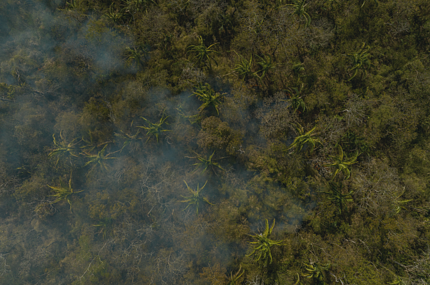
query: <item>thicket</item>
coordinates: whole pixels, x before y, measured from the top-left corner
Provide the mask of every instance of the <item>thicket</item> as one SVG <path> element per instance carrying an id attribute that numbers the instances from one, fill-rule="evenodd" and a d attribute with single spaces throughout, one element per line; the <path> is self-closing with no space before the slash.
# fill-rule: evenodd
<path id="1" fill-rule="evenodd" d="M 430 1 L 424 0 L 118 0 L 2 0 L 0 6 L 0 284 L 373 284 L 430 284 Z"/>

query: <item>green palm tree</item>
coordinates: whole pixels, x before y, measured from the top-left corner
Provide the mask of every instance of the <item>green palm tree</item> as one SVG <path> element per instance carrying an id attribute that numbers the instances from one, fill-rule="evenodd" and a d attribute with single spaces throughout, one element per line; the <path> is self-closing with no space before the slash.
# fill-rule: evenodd
<path id="1" fill-rule="evenodd" d="M 98 233 L 98 234 L 102 234 L 103 238 L 104 239 L 105 239 L 107 235 L 111 232 L 113 224 L 113 219 L 109 217 L 105 217 L 101 219 L 100 219 L 97 224 L 92 225 L 92 226 L 100 228 L 100 230 Z"/>
<path id="2" fill-rule="evenodd" d="M 197 157 L 187 157 L 190 158 L 196 158 L 200 161 L 192 165 L 196 166 L 195 170 L 193 171 L 197 171 L 199 168 L 203 168 L 202 172 L 200 173 L 204 173 L 209 167 L 215 174 L 215 167 L 220 169 L 223 171 L 225 171 L 220 165 L 219 163 L 213 161 L 212 159 L 215 153 L 215 151 L 207 158 L 203 157 L 198 154 L 197 153 Z"/>
<path id="3" fill-rule="evenodd" d="M 142 128 L 146 130 L 147 130 L 146 136 L 147 134 L 148 138 L 146 142 L 150 139 L 151 135 L 152 135 L 156 137 L 157 144 L 159 140 L 159 136 L 161 133 L 170 131 L 172 130 L 163 129 L 162 126 L 165 122 L 165 120 L 170 116 L 164 117 L 164 111 L 163 114 L 158 123 L 151 123 L 150 121 L 143 117 L 140 117 L 144 120 L 150 125 L 148 126 L 137 126 L 138 128 Z"/>
<path id="4" fill-rule="evenodd" d="M 142 67 L 143 67 L 143 61 L 141 60 L 144 56 L 145 58 L 145 51 L 142 51 L 141 49 L 126 47 L 125 52 L 125 58 L 128 65 L 132 64 L 134 62 Z"/>
<path id="5" fill-rule="evenodd" d="M 84 191 L 84 190 L 79 191 L 75 192 L 72 188 L 72 174 L 71 172 L 69 181 L 68 188 L 62 187 L 57 187 L 46 185 L 54 191 L 54 195 L 48 195 L 52 197 L 56 197 L 56 198 L 51 204 L 57 203 L 63 201 L 67 201 L 69 205 L 71 210 L 72 207 L 70 199 L 70 196 Z"/>
<path id="6" fill-rule="evenodd" d="M 353 202 L 353 199 L 351 195 L 355 192 L 353 191 L 349 191 L 348 193 L 344 194 L 342 192 L 342 185 L 340 181 L 339 184 L 331 183 L 330 182 L 330 186 L 331 192 L 322 192 L 325 194 L 329 195 L 328 199 L 333 201 L 334 203 L 337 207 L 339 211 L 339 214 L 342 214 L 342 212 L 345 208 L 347 202 Z"/>
<path id="7" fill-rule="evenodd" d="M 333 175 L 333 179 L 341 171 L 348 180 L 350 177 L 350 171 L 348 167 L 349 166 L 356 163 L 357 162 L 356 160 L 359 155 L 358 151 L 352 158 L 349 159 L 349 160 L 344 157 L 344 153 L 342 148 L 339 144 L 338 146 L 338 150 L 339 152 L 338 156 L 333 156 L 334 162 L 331 164 L 327 164 L 324 166 L 330 166 L 335 168 L 336 169 Z"/>
<path id="8" fill-rule="evenodd" d="M 242 275 L 243 275 L 245 271 L 244 270 L 241 272 L 242 269 L 240 264 L 239 270 L 233 275 L 233 273 L 231 272 L 229 277 L 226 277 L 228 283 L 226 284 L 229 285 L 238 285 L 239 283 L 239 281 L 238 281 Z"/>
<path id="9" fill-rule="evenodd" d="M 302 274 L 302 276 L 307 278 L 312 279 L 318 284 L 322 284 L 320 285 L 327 284 L 324 282 L 325 276 L 325 272 L 329 269 L 330 265 L 330 264 L 323 265 L 318 263 L 312 263 L 312 262 L 308 264 L 304 264 L 305 266 L 306 273 Z"/>
<path id="10" fill-rule="evenodd" d="M 212 49 L 217 43 L 215 43 L 207 47 L 204 45 L 203 40 L 201 36 L 199 36 L 199 44 L 197 45 L 190 45 L 188 48 L 188 52 L 193 52 L 195 55 L 195 57 L 199 63 L 200 64 L 208 64 L 208 67 L 211 68 L 211 61 L 214 61 L 216 65 L 218 65 L 216 61 L 214 60 L 213 55 L 213 54 L 217 53 L 216 51 Z"/>
<path id="11" fill-rule="evenodd" d="M 107 144 L 106 144 L 101 151 L 100 151 L 96 154 L 90 154 L 86 153 L 86 157 L 90 159 L 89 161 L 85 163 L 84 167 L 90 164 L 94 164 L 93 165 L 90 171 L 91 171 L 96 167 L 94 166 L 99 165 L 102 170 L 108 170 L 108 165 L 107 167 L 106 161 L 110 159 L 116 159 L 116 157 L 108 157 L 112 154 L 118 152 L 116 151 L 105 155 L 105 150 L 107 146 Z"/>
<path id="12" fill-rule="evenodd" d="M 271 252 L 271 247 L 277 245 L 281 245 L 282 241 L 276 241 L 269 239 L 275 225 L 275 219 L 274 219 L 271 227 L 269 229 L 269 224 L 266 218 L 265 223 L 266 226 L 264 232 L 256 235 L 250 235 L 255 241 L 249 243 L 254 245 L 253 249 L 251 253 L 246 256 L 254 255 L 254 259 L 257 261 L 261 261 L 265 266 L 272 263 L 273 260 Z"/>
<path id="13" fill-rule="evenodd" d="M 294 14 L 299 16 L 300 17 L 304 17 L 304 18 L 306 22 L 305 27 L 307 27 L 309 26 L 311 22 L 311 18 L 309 14 L 305 11 L 305 6 L 308 4 L 305 4 L 305 0 L 293 0 L 293 4 L 287 4 L 284 6 L 293 6 L 295 10 L 294 13 Z"/>
<path id="14" fill-rule="evenodd" d="M 258 63 L 259 66 L 260 64 L 261 69 L 255 73 L 261 72 L 261 75 L 259 76 L 257 75 L 260 80 L 262 80 L 269 71 L 270 69 L 274 69 L 275 67 L 274 63 L 272 62 L 272 58 L 268 55 L 263 55 L 263 57 L 261 57 L 257 55 L 257 56 L 260 60 Z"/>
<path id="15" fill-rule="evenodd" d="M 184 180 L 185 185 L 186 183 L 187 188 L 191 194 L 190 196 L 182 196 L 182 197 L 187 199 L 178 202 L 188 203 L 187 207 L 183 210 L 185 210 L 192 205 L 195 205 L 196 209 L 196 214 L 198 215 L 199 206 L 202 204 L 206 203 L 210 205 L 214 205 L 213 204 L 209 202 L 207 198 L 201 196 L 200 194 L 201 190 L 203 190 L 207 183 L 207 180 L 201 189 L 200 187 L 199 189 L 199 184 L 197 184 L 197 189 L 195 190 L 191 189 L 188 185 L 186 181 Z"/>
<path id="16" fill-rule="evenodd" d="M 387 284 L 394 285 L 404 285 L 408 284 L 404 281 L 403 280 L 400 276 L 396 276 L 394 280 L 391 282 Z"/>
<path id="17" fill-rule="evenodd" d="M 57 165 L 61 157 L 68 157 L 71 164 L 71 157 L 78 157 L 78 149 L 76 146 L 78 142 L 74 142 L 78 139 L 76 138 L 74 139 L 69 143 L 66 142 L 62 135 L 61 131 L 60 134 L 61 142 L 57 143 L 55 136 L 55 134 L 53 134 L 53 141 L 55 148 L 47 155 L 50 156 L 57 156 L 56 164 L 54 165 Z"/>
<path id="18" fill-rule="evenodd" d="M 235 69 L 234 70 L 238 75 L 238 76 L 242 78 L 243 81 L 247 80 L 254 77 L 258 77 L 257 73 L 252 71 L 252 54 L 249 60 L 247 60 L 240 55 L 236 52 L 235 53 L 239 56 L 240 60 L 238 64 L 237 62 Z"/>
<path id="19" fill-rule="evenodd" d="M 397 197 L 396 198 L 393 204 L 396 214 L 399 214 L 402 209 L 405 209 L 403 205 L 411 201 L 413 201 L 413 199 L 405 200 L 401 201 L 399 200 L 401 196 L 405 193 L 405 190 L 403 190 L 403 192 Z"/>
<path id="20" fill-rule="evenodd" d="M 204 103 L 199 107 L 200 112 L 204 110 L 206 107 L 213 106 L 215 109 L 218 115 L 219 115 L 219 105 L 221 104 L 221 100 L 223 96 L 219 93 L 215 92 L 213 88 L 207 83 L 204 85 L 199 85 L 196 90 L 193 94 L 194 95 L 201 101 Z"/>
<path id="21" fill-rule="evenodd" d="M 192 124 L 198 123 L 201 119 L 200 114 L 191 115 L 187 115 L 184 110 L 183 108 L 183 104 L 181 102 L 176 109 L 177 110 L 180 117 L 187 120 Z"/>
<path id="22" fill-rule="evenodd" d="M 296 151 L 296 152 L 300 152 L 306 143 L 307 144 L 311 146 L 310 153 L 314 150 L 316 144 L 321 144 L 321 142 L 319 139 L 312 137 L 316 134 L 312 132 L 314 132 L 316 128 L 316 126 L 309 131 L 305 133 L 303 128 L 302 126 L 298 124 L 297 131 L 299 134 L 294 140 L 292 144 L 286 149 L 288 150 L 295 147 Z"/>
<path id="23" fill-rule="evenodd" d="M 69 2 L 66 2 L 66 9 L 68 10 L 77 9 L 79 6 L 77 2 L 75 1 L 77 0 L 73 0 Z"/>
<path id="24" fill-rule="evenodd" d="M 361 6 L 361 8 L 363 8 L 366 2 L 366 0 L 364 0 Z M 375 6 L 379 6 L 379 2 L 376 0 L 374 0 L 374 3 L 377 5 Z"/>
<path id="25" fill-rule="evenodd" d="M 135 142 L 139 143 L 141 140 L 142 139 L 138 137 L 140 133 L 140 129 L 133 135 L 132 135 L 127 132 L 120 130 L 120 133 L 115 133 L 114 135 L 124 140 L 123 145 L 120 151 L 121 153 L 125 146 L 126 146 L 133 142 Z M 132 121 L 131 126 L 132 128 L 133 122 L 133 121 Z"/>
<path id="26" fill-rule="evenodd" d="M 349 55 L 352 61 L 352 65 L 354 65 L 348 70 L 350 71 L 354 71 L 354 74 L 347 80 L 349 81 L 353 79 L 357 74 L 359 70 L 364 70 L 369 67 L 370 67 L 371 64 L 369 59 L 369 55 L 368 51 L 370 48 L 368 45 L 367 48 L 364 42 L 362 46 L 357 52 L 350 54 Z"/>
<path id="27" fill-rule="evenodd" d="M 113 7 L 113 3 L 112 3 L 109 8 L 109 9 L 104 16 L 105 17 L 110 20 L 116 23 L 120 20 L 122 19 L 123 15 L 122 11 L 114 10 Z"/>
<path id="28" fill-rule="evenodd" d="M 290 97 L 289 101 L 293 109 L 294 107 L 294 111 L 298 111 L 299 108 L 301 108 L 304 113 L 306 110 L 306 105 L 304 101 L 301 96 L 300 96 L 303 89 L 303 83 L 299 88 L 295 87 L 284 90 L 284 91 L 295 94 Z"/>
<path id="29" fill-rule="evenodd" d="M 152 0 L 127 0 L 125 4 L 125 11 L 134 13 L 139 12 L 147 11 L 147 10 L 150 5 L 154 5 L 158 4 L 154 1 Z"/>

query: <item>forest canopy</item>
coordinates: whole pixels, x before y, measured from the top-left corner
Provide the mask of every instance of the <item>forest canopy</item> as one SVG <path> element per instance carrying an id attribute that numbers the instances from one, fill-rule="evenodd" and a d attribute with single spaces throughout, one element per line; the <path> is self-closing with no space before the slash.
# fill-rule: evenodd
<path id="1" fill-rule="evenodd" d="M 430 284 L 430 6 L 429 0 L 21 0 L 1 0 L 0 7 L 0 284 L 278 284 L 412 284 Z"/>

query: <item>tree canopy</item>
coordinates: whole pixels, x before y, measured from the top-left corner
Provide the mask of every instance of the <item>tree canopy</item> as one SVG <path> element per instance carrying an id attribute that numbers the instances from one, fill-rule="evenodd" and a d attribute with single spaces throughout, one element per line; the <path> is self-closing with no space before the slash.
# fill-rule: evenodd
<path id="1" fill-rule="evenodd" d="M 0 284 L 304 284 L 430 284 L 430 2 L 426 0 L 198 0 L 1 0 L 0 7 Z"/>

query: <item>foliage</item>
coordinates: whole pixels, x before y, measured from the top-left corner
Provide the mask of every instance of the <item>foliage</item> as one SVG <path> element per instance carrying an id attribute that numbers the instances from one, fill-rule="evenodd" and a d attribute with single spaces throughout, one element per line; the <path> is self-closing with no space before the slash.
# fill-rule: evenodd
<path id="1" fill-rule="evenodd" d="M 301 88 L 293 87 L 286 91 L 288 91 L 292 93 L 294 93 L 288 101 L 289 101 L 292 107 L 296 112 L 300 107 L 304 113 L 306 110 L 306 105 L 304 101 L 300 95 L 303 89 L 303 84 L 299 87 Z"/>
<path id="2" fill-rule="evenodd" d="M 370 67 L 371 63 L 370 63 L 368 51 L 371 48 L 364 43 L 363 44 L 360 49 L 356 52 L 349 55 L 352 61 L 352 67 L 348 70 L 350 71 L 354 71 L 354 74 L 347 81 L 351 81 L 357 74 L 359 70 L 364 70 L 369 67 Z"/>
<path id="3" fill-rule="evenodd" d="M 316 135 L 316 133 L 312 133 L 316 130 L 316 126 L 307 132 L 305 133 L 303 128 L 302 126 L 298 124 L 296 130 L 297 128 L 298 136 L 294 139 L 293 143 L 286 149 L 288 150 L 292 148 L 295 148 L 296 152 L 300 152 L 304 146 L 306 144 L 310 145 L 310 151 L 311 153 L 314 149 L 316 144 L 321 144 L 321 142 L 319 139 L 312 137 Z"/>
<path id="4" fill-rule="evenodd" d="M 130 64 L 134 62 L 136 63 L 141 67 L 143 67 L 143 63 L 142 58 L 145 58 L 146 54 L 146 52 L 134 47 L 133 48 L 127 47 L 125 50 L 125 56 L 127 64 Z"/>
<path id="5" fill-rule="evenodd" d="M 401 196 L 406 192 L 404 191 L 399 195 L 398 195 L 394 201 L 394 206 L 396 215 L 397 214 L 399 214 L 402 209 L 405 209 L 403 205 L 411 201 L 413 201 L 413 199 L 403 200 L 401 201 L 399 200 Z"/>
<path id="6" fill-rule="evenodd" d="M 85 190 L 77 191 L 77 192 L 73 190 L 72 185 L 72 174 L 70 174 L 70 180 L 69 178 L 68 188 L 62 187 L 51 186 L 47 186 L 53 190 L 56 193 L 49 196 L 54 197 L 55 197 L 55 199 L 52 203 L 52 204 L 57 203 L 63 201 L 67 201 L 70 207 L 70 211 L 72 209 L 72 205 L 69 196 L 79 193 L 84 191 Z"/>
<path id="7" fill-rule="evenodd" d="M 425 0 L 401 1 L 395 0 L 315 1 L 293 0 L 202 1 L 180 0 L 73 0 L 2 0 L 0 10 L 0 284 L 265 284 L 430 284 L 430 221 L 429 183 L 430 179 L 430 58 L 430 2 Z M 261 234 L 251 232 L 260 217 L 268 217 Z M 277 241 L 274 233 L 267 220 L 275 219 L 280 234 Z M 182 185 L 183 180 L 194 181 L 194 188 Z M 330 269 L 324 262 L 336 260 Z"/>
<path id="8" fill-rule="evenodd" d="M 262 57 L 261 57 L 257 55 L 257 57 L 261 60 L 258 62 L 258 66 L 259 64 L 261 68 L 260 70 L 256 72 L 256 74 L 260 72 L 262 74 L 258 76 L 260 80 L 263 79 L 270 70 L 275 68 L 275 66 L 272 61 L 272 59 L 269 55 L 265 55 Z"/>
<path id="9" fill-rule="evenodd" d="M 185 180 L 184 181 L 185 185 L 186 184 L 188 190 L 193 195 L 187 196 L 182 196 L 182 197 L 187 199 L 178 202 L 188 203 L 187 207 L 183 210 L 185 210 L 192 205 L 195 205 L 196 211 L 197 216 L 200 205 L 206 203 L 210 205 L 214 205 L 213 204 L 209 202 L 207 198 L 201 196 L 200 194 L 201 190 L 203 190 L 207 183 L 207 180 L 201 189 L 197 183 L 197 189 L 195 190 L 189 187 Z"/>
<path id="10" fill-rule="evenodd" d="M 203 168 L 203 169 L 201 173 L 207 172 L 205 171 L 210 168 L 215 174 L 215 169 L 217 168 L 223 171 L 225 171 L 220 165 L 220 164 L 212 160 L 213 157 L 215 153 L 215 150 L 210 156 L 206 158 L 197 154 L 197 157 L 187 157 L 190 158 L 196 158 L 200 161 L 192 165 L 195 165 L 196 166 L 195 171 L 196 171 L 201 168 Z"/>
<path id="11" fill-rule="evenodd" d="M 272 225 L 269 229 L 269 224 L 266 218 L 265 228 L 264 232 L 256 235 L 250 235 L 255 241 L 249 243 L 254 245 L 252 252 L 248 256 L 254 255 L 254 259 L 257 261 L 261 261 L 265 266 L 272 263 L 273 261 L 271 250 L 272 246 L 281 245 L 283 241 L 276 241 L 269 239 L 275 225 L 275 221 L 274 219 Z"/>
<path id="12" fill-rule="evenodd" d="M 195 54 L 195 58 L 196 58 L 199 64 L 203 64 L 208 65 L 209 68 L 211 68 L 211 62 L 213 61 L 217 66 L 218 64 L 213 57 L 213 55 L 217 53 L 213 48 L 217 43 L 215 43 L 207 47 L 205 45 L 203 42 L 203 38 L 199 35 L 199 44 L 197 45 L 190 45 L 188 48 L 188 52 L 191 52 Z"/>
<path id="13" fill-rule="evenodd" d="M 305 270 L 308 271 L 302 275 L 305 277 L 314 280 L 318 283 L 316 284 L 323 284 L 321 285 L 328 284 L 324 282 L 325 278 L 325 272 L 330 268 L 330 264 L 326 264 L 324 265 L 316 262 L 312 262 L 308 264 L 304 264 L 305 266 Z"/>
<path id="14" fill-rule="evenodd" d="M 219 106 L 221 103 L 222 95 L 218 93 L 215 92 L 211 86 L 207 83 L 204 85 L 199 85 L 195 92 L 192 93 L 204 103 L 199 107 L 200 112 L 201 111 L 210 106 L 213 106 L 218 114 L 219 114 Z"/>
<path id="15" fill-rule="evenodd" d="M 103 170 L 109 170 L 107 164 L 106 165 L 107 160 L 114 159 L 116 159 L 116 157 L 109 157 L 112 153 L 105 155 L 105 151 L 107 146 L 107 144 L 106 144 L 101 151 L 100 150 L 97 154 L 93 154 L 85 153 L 85 156 L 90 159 L 90 160 L 85 163 L 84 166 L 86 166 L 92 164 L 93 164 L 92 168 L 90 169 L 93 170 L 98 164 L 102 171 Z"/>
<path id="16" fill-rule="evenodd" d="M 47 155 L 50 156 L 55 156 L 57 157 L 56 164 L 57 165 L 61 157 L 66 157 L 68 158 L 70 163 L 71 163 L 71 157 L 78 157 L 78 148 L 75 146 L 80 142 L 74 142 L 78 139 L 76 138 L 71 141 L 71 142 L 67 143 L 63 137 L 61 131 L 60 134 L 61 142 L 57 143 L 55 136 L 55 134 L 52 135 L 55 148 L 53 148 L 51 152 Z"/>
<path id="17" fill-rule="evenodd" d="M 306 8 L 307 4 L 305 4 L 305 0 L 293 0 L 293 4 L 287 4 L 284 6 L 292 6 L 295 10 L 294 9 L 294 14 L 304 18 L 306 22 L 305 27 L 307 27 L 309 26 L 311 22 L 311 18 L 309 14 L 305 11 L 305 6 Z"/>
<path id="18" fill-rule="evenodd" d="M 108 19 L 114 22 L 115 23 L 119 22 L 122 19 L 123 15 L 122 11 L 118 10 L 113 8 L 113 3 L 112 3 L 109 8 L 109 9 L 104 16 Z"/>
<path id="19" fill-rule="evenodd" d="M 113 219 L 108 217 L 104 217 L 106 218 L 100 219 L 98 223 L 91 226 L 97 227 L 100 229 L 98 233 L 98 234 L 102 234 L 103 238 L 104 239 L 105 239 L 112 227 L 113 221 Z"/>
<path id="20" fill-rule="evenodd" d="M 234 69 L 234 70 L 238 75 L 238 76 L 242 78 L 243 81 L 248 80 L 251 78 L 256 77 L 258 77 L 257 73 L 252 71 L 252 55 L 251 55 L 249 60 L 247 60 L 241 56 L 236 52 L 240 59 L 239 63 L 237 63 Z"/>
<path id="21" fill-rule="evenodd" d="M 342 213 L 346 207 L 346 203 L 349 202 L 353 202 L 353 199 L 351 195 L 355 192 L 352 190 L 345 194 L 342 193 L 342 184 L 341 182 L 337 184 L 333 182 L 330 183 L 330 188 L 331 192 L 323 192 L 323 193 L 328 195 L 328 199 L 333 201 L 333 202 L 336 206 L 338 208 L 339 214 L 343 214 Z"/>
<path id="22" fill-rule="evenodd" d="M 115 137 L 116 136 L 124 140 L 123 145 L 120 151 L 120 152 L 128 145 L 133 142 L 139 142 L 142 140 L 138 137 L 140 133 L 140 130 L 136 130 L 138 131 L 133 135 L 132 135 L 128 132 L 127 132 L 120 130 L 120 133 L 115 133 Z M 133 120 L 130 126 L 132 127 L 133 123 Z"/>
<path id="23" fill-rule="evenodd" d="M 344 174 L 346 180 L 350 178 L 350 171 L 348 167 L 349 166 L 357 162 L 357 158 L 359 154 L 358 152 L 352 157 L 348 160 L 345 155 L 345 159 L 344 157 L 344 153 L 342 147 L 339 145 L 337 146 L 338 150 L 338 156 L 333 156 L 334 162 L 331 164 L 324 165 L 326 166 L 330 166 L 336 169 L 333 175 L 333 180 L 340 171 Z"/>
<path id="24" fill-rule="evenodd" d="M 162 126 L 165 122 L 165 120 L 169 117 L 164 117 L 164 111 L 163 114 L 158 123 L 151 123 L 150 121 L 143 117 L 141 117 L 143 120 L 149 124 L 149 126 L 137 126 L 138 128 L 142 128 L 146 130 L 147 130 L 146 136 L 147 134 L 148 138 L 146 142 L 152 137 L 150 136 L 155 136 L 157 142 L 158 144 L 159 139 L 159 135 L 165 132 L 171 131 L 172 130 L 163 129 Z"/>
<path id="25" fill-rule="evenodd" d="M 231 272 L 229 278 L 228 276 L 228 281 L 227 285 L 238 285 L 239 280 L 245 272 L 246 271 L 242 271 L 241 273 L 242 267 L 240 266 L 237 272 L 233 275 L 233 272 Z"/>

